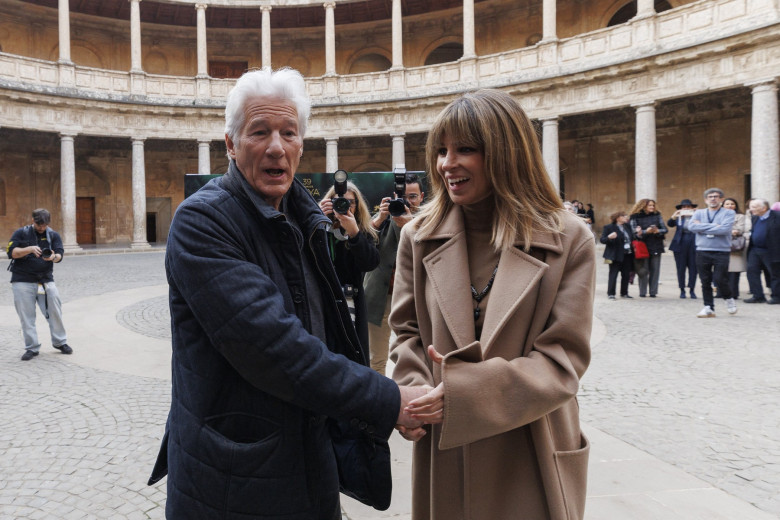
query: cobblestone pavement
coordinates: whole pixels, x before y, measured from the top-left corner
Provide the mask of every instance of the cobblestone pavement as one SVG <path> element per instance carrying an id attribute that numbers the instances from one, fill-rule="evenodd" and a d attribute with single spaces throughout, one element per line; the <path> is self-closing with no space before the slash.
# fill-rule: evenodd
<path id="1" fill-rule="evenodd" d="M 595 316 L 606 325 L 607 336 L 594 347 L 591 365 L 582 382 L 580 396 L 582 420 L 766 511 L 780 516 L 780 339 L 780 306 L 738 303 L 738 313 L 730 317 L 722 300 L 715 299 L 716 319 L 697 319 L 695 315 L 703 305 L 699 287 L 697 300 L 679 299 L 673 256 L 666 254 L 662 261 L 662 282 L 658 298 L 639 298 L 637 285 L 629 286 L 633 300 L 606 300 L 606 265 L 599 265 Z M 747 298 L 747 283 L 743 274 L 741 295 Z"/>
<path id="2" fill-rule="evenodd" d="M 728 316 L 720 300 L 716 302 L 717 319 L 695 319 L 702 300 L 679 300 L 671 255 L 662 261 L 662 285 L 657 299 L 606 300 L 606 266 L 599 264 L 596 315 L 606 326 L 606 335 L 594 345 L 592 364 L 583 381 L 580 396 L 583 422 L 633 445 L 775 515 L 780 516 L 780 370 L 780 352 L 776 346 L 780 337 L 780 307 L 740 304 L 737 316 Z M 160 379 L 128 375 L 81 366 L 44 344 L 41 355 L 28 363 L 18 360 L 22 352 L 9 283 L 0 286 L 0 519 L 164 518 L 165 481 L 149 488 L 145 484 L 157 451 L 169 404 L 171 383 Z M 67 315 L 68 302 L 115 291 L 164 284 L 163 254 L 157 252 L 73 257 L 54 268 Z M 157 296 L 124 307 L 115 315 L 118 323 L 129 330 L 162 340 L 170 337 L 166 298 Z M 629 290 L 637 297 L 636 285 Z"/>

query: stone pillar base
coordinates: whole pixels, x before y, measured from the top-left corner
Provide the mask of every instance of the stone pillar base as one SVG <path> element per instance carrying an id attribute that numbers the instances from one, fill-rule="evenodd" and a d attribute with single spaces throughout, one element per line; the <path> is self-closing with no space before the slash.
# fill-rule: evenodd
<path id="1" fill-rule="evenodd" d="M 130 248 L 133 249 L 150 249 L 151 245 L 146 241 L 135 241 L 130 244 Z"/>
<path id="2" fill-rule="evenodd" d="M 67 245 L 63 245 L 63 249 L 65 253 L 66 253 L 80 252 L 84 250 L 77 244 L 69 244 Z"/>

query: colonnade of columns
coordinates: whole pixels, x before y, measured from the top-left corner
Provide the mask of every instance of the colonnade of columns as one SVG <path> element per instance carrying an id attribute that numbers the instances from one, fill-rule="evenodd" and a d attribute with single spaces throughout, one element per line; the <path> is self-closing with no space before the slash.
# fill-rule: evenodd
<path id="1" fill-rule="evenodd" d="M 196 27 L 197 77 L 208 77 L 207 33 L 206 28 L 206 11 L 208 4 L 198 2 L 195 6 L 196 12 Z M 130 0 L 131 72 L 138 73 L 143 72 L 142 61 L 140 0 Z M 335 17 L 334 12 L 336 5 L 332 0 L 322 4 L 325 11 L 325 52 L 326 76 L 336 75 Z M 403 49 L 402 10 L 401 0 L 392 0 L 391 26 L 392 30 L 392 69 L 403 68 Z M 463 0 L 463 58 L 476 58 L 474 0 Z M 68 0 L 58 0 L 58 7 L 60 63 L 72 65 L 70 54 L 70 45 L 69 4 Z M 270 14 L 272 6 L 265 5 L 258 8 L 262 11 L 261 26 L 261 63 L 263 67 L 271 66 L 271 31 Z M 553 41 L 557 39 L 556 21 L 556 0 L 543 0 L 543 42 Z M 638 18 L 654 15 L 654 0 L 638 0 Z"/>
<path id="2" fill-rule="evenodd" d="M 765 198 L 771 202 L 780 199 L 780 143 L 778 99 L 778 87 L 775 79 L 769 79 L 761 82 L 745 85 L 752 89 L 751 148 L 751 193 L 753 197 Z M 633 105 L 636 114 L 635 127 L 635 199 L 648 198 L 657 200 L 657 158 L 655 101 L 648 101 Z M 555 187 L 560 189 L 558 130 L 558 116 L 542 118 L 542 146 L 544 164 Z"/>

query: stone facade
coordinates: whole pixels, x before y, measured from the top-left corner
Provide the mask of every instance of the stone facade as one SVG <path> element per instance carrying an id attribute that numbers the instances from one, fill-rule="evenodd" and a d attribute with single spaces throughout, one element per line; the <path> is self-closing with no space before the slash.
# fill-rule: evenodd
<path id="1" fill-rule="evenodd" d="M 322 4 L 300 0 L 271 5 L 270 49 L 259 28 L 195 27 L 195 2 L 181 0 L 165 3 L 192 10 L 190 22 L 160 24 L 77 12 L 62 12 L 34 1 L 0 0 L 0 236 L 28 222 L 31 209 L 44 205 L 52 211 L 54 226 L 72 249 L 86 243 L 145 245 L 146 239 L 164 242 L 171 216 L 182 199 L 184 173 L 224 172 L 227 163 L 223 136 L 224 98 L 235 80 L 213 78 L 204 72 L 205 62 L 235 62 L 258 68 L 271 55 L 273 67 L 289 65 L 303 71 L 314 106 L 300 171 L 326 171 L 326 139 L 337 149 L 337 166 L 350 171 L 391 170 L 393 165 L 393 136 L 402 136 L 402 153 L 409 169 L 424 169 L 424 135 L 433 118 L 457 93 L 477 87 L 500 88 L 516 96 L 531 116 L 548 124 L 546 162 L 564 197 L 593 203 L 599 229 L 612 211 L 629 209 L 637 198 L 653 196 L 666 216 L 682 198 L 700 199 L 703 189 L 716 185 L 741 202 L 750 196 L 780 199 L 776 77 L 780 74 L 780 10 L 775 0 L 715 0 L 656 2 L 672 9 L 638 16 L 614 27 L 607 24 L 628 1 L 536 0 L 486 0 L 475 3 L 473 20 L 458 3 L 437 2 L 430 12 L 403 13 L 400 32 L 394 31 L 390 13 L 344 22 L 339 13 L 359 13 L 360 3 L 334 2 L 335 29 L 330 37 Z M 476 56 L 426 66 L 443 49 L 466 48 L 472 40 Z M 216 1 L 203 3 L 207 15 L 227 5 L 257 9 L 251 16 L 260 20 L 263 1 Z M 299 28 L 281 15 L 298 8 Z M 394 65 L 394 51 L 400 46 L 401 66 Z M 62 161 L 72 142 L 73 158 Z M 148 9 L 155 2 L 143 0 L 140 7 Z M 81 232 L 91 226 L 92 238 Z"/>

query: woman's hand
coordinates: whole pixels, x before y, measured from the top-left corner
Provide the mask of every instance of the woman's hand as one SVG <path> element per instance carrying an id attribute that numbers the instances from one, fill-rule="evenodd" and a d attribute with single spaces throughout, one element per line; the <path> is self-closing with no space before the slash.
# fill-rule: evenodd
<path id="1" fill-rule="evenodd" d="M 332 203 L 331 199 L 324 199 L 319 202 L 319 206 L 322 212 L 327 216 L 328 216 L 332 213 L 333 213 Z"/>
<path id="2" fill-rule="evenodd" d="M 354 238 L 359 232 L 359 228 L 356 221 L 355 217 L 351 213 L 343 214 L 336 212 L 334 214 L 336 219 L 344 233 L 346 233 L 350 238 Z"/>
<path id="3" fill-rule="evenodd" d="M 608 239 L 612 239 L 612 240 L 616 238 L 617 237 L 617 233 L 615 232 L 613 232 L 608 235 L 607 236 Z"/>
<path id="4" fill-rule="evenodd" d="M 413 418 L 421 421 L 426 424 L 439 424 L 443 422 L 444 399 L 444 387 L 442 382 L 425 395 L 410 402 L 404 411 L 409 414 Z M 432 344 L 428 348 L 428 355 L 434 363 L 441 364 L 443 360 L 443 356 L 436 351 Z"/>

